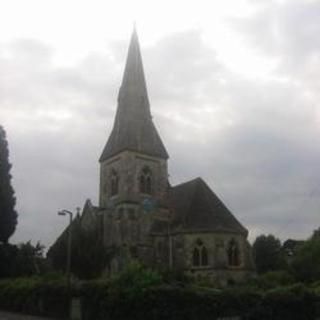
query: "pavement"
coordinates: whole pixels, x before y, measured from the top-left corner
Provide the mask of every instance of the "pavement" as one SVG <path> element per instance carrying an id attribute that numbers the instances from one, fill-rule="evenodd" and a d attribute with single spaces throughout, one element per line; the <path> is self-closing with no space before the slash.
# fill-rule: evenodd
<path id="1" fill-rule="evenodd" d="M 0 320 L 56 320 L 58 319 L 40 317 L 36 316 L 32 316 L 28 315 L 14 313 L 2 311 L 0 311 Z"/>

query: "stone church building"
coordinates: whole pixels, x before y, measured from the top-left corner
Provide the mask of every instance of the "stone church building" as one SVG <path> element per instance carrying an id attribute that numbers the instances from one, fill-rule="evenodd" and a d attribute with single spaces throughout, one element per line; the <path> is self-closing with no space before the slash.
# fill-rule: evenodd
<path id="1" fill-rule="evenodd" d="M 178 270 L 196 277 L 209 277 L 214 280 L 224 283 L 244 280 L 253 273 L 254 268 L 251 256 L 251 249 L 247 240 L 248 232 L 203 180 L 199 178 L 174 186 L 168 181 L 168 163 L 169 155 L 152 120 L 150 107 L 137 33 L 133 30 L 122 82 L 119 92 L 116 113 L 113 128 L 100 157 L 100 185 L 99 206 L 94 206 L 88 199 L 79 218 L 82 228 L 89 230 L 96 230 L 102 237 L 105 249 L 112 253 L 110 260 L 106 267 L 106 272 L 113 273 L 122 269 L 131 261 L 138 261 L 153 268 Z"/>

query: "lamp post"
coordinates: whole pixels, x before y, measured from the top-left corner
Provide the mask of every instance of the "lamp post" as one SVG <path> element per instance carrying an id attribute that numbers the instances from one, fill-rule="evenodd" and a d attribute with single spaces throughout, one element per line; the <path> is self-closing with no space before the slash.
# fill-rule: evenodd
<path id="1" fill-rule="evenodd" d="M 69 222 L 68 233 L 67 252 L 67 257 L 66 270 L 67 282 L 69 289 L 70 287 L 70 278 L 71 260 L 71 249 L 72 233 L 71 226 L 73 218 L 73 213 L 70 211 L 66 210 L 62 210 L 58 212 L 58 215 L 63 216 L 69 215 Z"/>
<path id="2" fill-rule="evenodd" d="M 167 226 L 168 243 L 169 259 L 169 269 L 172 270 L 173 268 L 173 253 L 171 231 L 170 225 L 172 216 L 171 217 L 171 213 L 169 210 L 168 214 L 167 219 L 168 217 Z"/>

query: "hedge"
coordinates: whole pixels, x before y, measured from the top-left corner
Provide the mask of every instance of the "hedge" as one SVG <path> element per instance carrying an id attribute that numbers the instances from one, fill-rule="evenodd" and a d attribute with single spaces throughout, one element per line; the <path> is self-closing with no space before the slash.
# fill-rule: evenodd
<path id="1" fill-rule="evenodd" d="M 36 315 L 44 315 L 52 317 L 64 318 L 68 315 L 69 305 L 69 299 L 66 281 L 47 281 L 37 278 L 18 278 L 16 279 L 4 280 L 0 281 L 0 309 L 10 311 Z"/>
<path id="2" fill-rule="evenodd" d="M 319 316 L 317 309 L 320 299 L 318 292 L 315 288 L 308 288 L 300 284 L 263 291 L 252 288 L 236 288 L 219 290 L 215 289 L 197 287 L 192 285 L 183 287 L 176 285 L 151 283 L 147 286 L 121 286 L 117 283 L 110 281 L 91 281 L 72 286 L 72 295 L 80 297 L 82 308 L 82 315 L 84 320 L 139 320 L 143 319 L 164 320 L 212 320 L 222 317 L 229 317 L 238 316 L 246 320 L 310 320 Z M 34 278 L 0 281 L 0 309 L 32 314 L 49 316 L 59 318 L 67 318 L 69 309 L 69 299 L 66 281 L 60 280 L 50 281 Z"/>

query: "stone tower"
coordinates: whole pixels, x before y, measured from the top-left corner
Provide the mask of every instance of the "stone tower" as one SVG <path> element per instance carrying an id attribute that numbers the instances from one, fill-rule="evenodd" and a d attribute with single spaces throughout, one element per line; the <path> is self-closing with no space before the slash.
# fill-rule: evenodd
<path id="1" fill-rule="evenodd" d="M 162 206 L 167 196 L 168 186 L 168 175 L 167 164 L 168 154 L 163 144 L 152 120 L 145 78 L 137 33 L 134 29 L 130 42 L 124 74 L 118 97 L 118 104 L 113 128 L 100 158 L 100 187 L 99 208 L 106 208 L 104 227 L 104 241 L 107 247 L 111 246 L 124 247 L 129 245 L 135 247 L 134 251 L 138 250 L 137 246 L 148 246 L 149 240 L 148 236 L 152 222 Z"/>
<path id="2" fill-rule="evenodd" d="M 168 154 L 153 123 L 150 108 L 138 39 L 136 31 L 134 29 L 131 39 L 123 78 L 118 97 L 118 103 L 116 115 L 112 131 L 100 158 L 100 207 L 107 207 L 111 200 L 114 204 L 122 202 L 135 202 L 139 203 L 145 199 L 149 199 L 159 200 L 164 197 L 167 189 L 167 164 Z"/>

